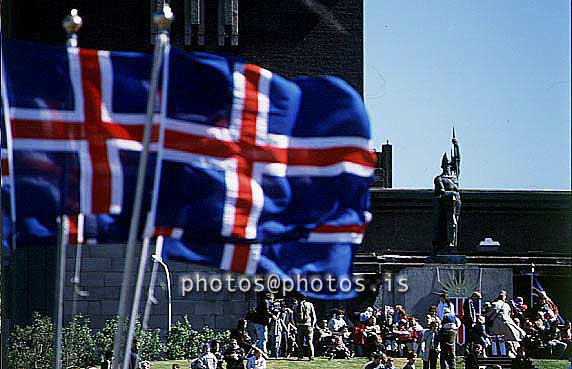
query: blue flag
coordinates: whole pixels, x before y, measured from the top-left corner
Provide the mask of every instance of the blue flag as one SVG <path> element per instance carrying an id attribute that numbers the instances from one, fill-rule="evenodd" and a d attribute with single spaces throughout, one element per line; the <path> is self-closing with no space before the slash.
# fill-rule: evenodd
<path id="1" fill-rule="evenodd" d="M 369 193 L 373 172 L 373 157 L 369 149 L 370 127 L 361 97 L 343 81 L 332 77 L 307 77 L 287 80 L 257 66 L 239 63 L 229 63 L 226 59 L 204 54 L 186 54 L 179 52 L 172 55 L 168 95 L 165 149 L 158 217 L 159 233 L 166 237 L 163 258 L 212 265 L 224 270 L 250 274 L 274 274 L 283 279 L 298 278 L 349 279 L 353 252 L 361 242 L 368 222 Z M 309 296 L 327 298 L 347 298 L 355 296 L 353 290 L 323 288 L 303 291 Z M 178 180 L 167 181 L 169 175 Z"/>
<path id="2" fill-rule="evenodd" d="M 157 94 L 157 113 L 161 100 L 166 108 L 155 118 L 163 123 L 165 134 L 164 146 L 158 147 L 156 131 L 152 140 L 152 152 L 162 151 L 161 172 L 155 233 L 172 237 L 180 247 L 187 247 L 189 253 L 179 252 L 176 259 L 196 262 L 196 258 L 185 256 L 206 245 L 223 245 L 228 255 L 228 245 L 261 245 L 257 262 L 248 269 L 245 249 L 237 246 L 235 260 L 222 268 L 239 272 L 274 272 L 285 275 L 314 272 L 348 275 L 354 246 L 360 244 L 369 219 L 369 187 L 373 181 L 374 155 L 370 148 L 370 127 L 362 98 L 346 83 L 336 77 L 306 77 L 287 80 L 263 68 L 214 55 L 173 50 L 164 68 L 168 68 L 168 82 Z M 141 142 L 152 58 L 148 54 L 72 49 L 11 41 L 7 46 L 6 72 L 14 150 L 14 172 L 19 229 L 36 237 L 53 236 L 55 216 L 62 214 L 96 214 L 98 241 L 121 241 L 126 238 L 136 178 L 136 171 Z M 284 250 L 297 250 L 307 255 L 293 264 Z M 151 200 L 151 176 L 147 177 L 145 205 Z M 153 154 L 147 172 L 152 174 L 157 155 Z M 204 263 L 215 260 L 213 246 Z M 218 265 L 228 256 L 210 264 Z"/>

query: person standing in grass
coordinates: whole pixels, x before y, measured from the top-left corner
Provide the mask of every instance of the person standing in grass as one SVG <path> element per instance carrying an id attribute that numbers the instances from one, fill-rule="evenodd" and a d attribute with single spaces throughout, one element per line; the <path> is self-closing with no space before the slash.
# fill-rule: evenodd
<path id="1" fill-rule="evenodd" d="M 431 320 L 430 329 L 426 330 L 423 334 L 420 347 L 421 354 L 420 355 L 422 359 L 423 363 L 423 369 L 436 369 L 440 350 L 439 345 L 438 339 L 439 327 L 439 321 L 435 320 Z"/>
<path id="2" fill-rule="evenodd" d="M 440 365 L 442 369 L 455 369 L 455 348 L 458 328 L 462 325 L 460 321 L 453 312 L 447 308 L 445 308 L 441 328 L 439 332 L 439 340 L 441 351 Z"/>
<path id="3" fill-rule="evenodd" d="M 302 295 L 298 304 L 294 308 L 294 320 L 297 330 L 298 358 L 301 359 L 304 357 L 304 342 L 308 345 L 310 360 L 314 360 L 314 354 L 313 331 L 317 321 L 314 305 L 309 301 L 307 301 L 306 297 Z"/>

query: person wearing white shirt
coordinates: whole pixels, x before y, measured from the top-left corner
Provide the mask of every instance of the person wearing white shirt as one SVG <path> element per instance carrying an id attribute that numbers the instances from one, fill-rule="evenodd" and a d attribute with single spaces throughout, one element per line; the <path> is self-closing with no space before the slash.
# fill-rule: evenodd
<path id="1" fill-rule="evenodd" d="M 201 355 L 196 359 L 191 362 L 191 369 L 217 369 L 217 359 L 215 355 L 211 351 L 210 353 L 210 348 L 209 344 L 204 344 L 203 346 Z"/>
<path id="2" fill-rule="evenodd" d="M 449 301 L 449 297 L 447 292 L 442 292 L 439 299 L 439 303 L 437 307 L 437 317 L 441 320 L 442 320 L 444 315 L 445 315 L 445 309 L 447 309 L 454 314 L 455 314 L 455 309 L 453 303 Z"/>
<path id="3" fill-rule="evenodd" d="M 333 316 L 328 323 L 328 328 L 329 328 L 331 332 L 336 333 L 341 331 L 343 327 L 347 326 L 347 324 L 343 317 L 343 313 L 338 310 L 333 311 Z"/>

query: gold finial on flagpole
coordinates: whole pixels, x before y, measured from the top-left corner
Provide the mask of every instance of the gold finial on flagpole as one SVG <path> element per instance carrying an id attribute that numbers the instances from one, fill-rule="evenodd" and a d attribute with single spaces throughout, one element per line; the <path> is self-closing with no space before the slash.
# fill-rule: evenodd
<path id="1" fill-rule="evenodd" d="M 174 15 L 168 3 L 164 3 L 162 9 L 158 11 L 153 14 L 153 21 L 157 26 L 159 32 L 164 32 L 169 30 L 171 24 L 174 19 Z"/>
<path id="2" fill-rule="evenodd" d="M 62 25 L 67 34 L 68 38 L 67 43 L 68 47 L 78 47 L 77 35 L 82 25 L 82 18 L 78 14 L 78 9 L 72 9 L 69 15 L 66 16 L 62 22 Z"/>

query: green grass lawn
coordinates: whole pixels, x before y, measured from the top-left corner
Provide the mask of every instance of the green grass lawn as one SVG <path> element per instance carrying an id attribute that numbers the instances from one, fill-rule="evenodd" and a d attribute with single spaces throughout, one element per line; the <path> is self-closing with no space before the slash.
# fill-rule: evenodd
<path id="1" fill-rule="evenodd" d="M 291 360 L 270 360 L 268 363 L 268 369 L 355 369 L 362 369 L 367 361 L 364 359 L 357 358 L 349 360 L 330 360 L 319 358 L 311 363 L 309 360 L 299 361 L 295 359 Z M 535 360 L 536 366 L 540 369 L 568 369 L 568 362 L 564 360 Z M 171 365 L 176 362 L 172 362 L 162 361 L 153 363 L 153 369 L 171 369 Z M 405 359 L 401 358 L 395 359 L 397 369 L 401 369 L 405 363 Z M 177 361 L 181 366 L 182 369 L 187 369 L 189 364 L 185 361 Z M 418 359 L 416 366 L 418 368 L 422 367 L 422 362 Z M 460 363 L 456 367 L 460 369 L 464 368 L 464 364 Z"/>
<path id="2" fill-rule="evenodd" d="M 313 369 L 362 369 L 366 362 L 366 359 L 336 360 L 329 360 L 321 358 L 317 358 L 316 360 L 311 362 L 307 359 L 300 361 L 296 359 L 286 360 L 268 360 L 268 369 L 292 369 L 296 368 Z M 155 369 L 171 369 L 171 365 L 175 362 L 154 362 L 152 368 Z M 182 369 L 187 369 L 189 364 L 185 361 L 175 361 L 180 364 Z M 405 361 L 404 359 L 396 359 L 397 365 L 399 369 L 404 365 Z"/>

